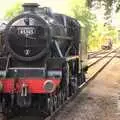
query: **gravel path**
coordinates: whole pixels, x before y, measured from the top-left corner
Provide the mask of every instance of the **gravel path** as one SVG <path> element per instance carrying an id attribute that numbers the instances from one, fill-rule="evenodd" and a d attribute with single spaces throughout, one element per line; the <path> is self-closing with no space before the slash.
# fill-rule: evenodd
<path id="1" fill-rule="evenodd" d="M 120 57 L 118 56 L 114 59 L 113 59 L 111 63 L 93 80 L 75 99 L 74 101 L 73 101 L 69 104 L 65 106 L 65 108 L 61 111 L 59 116 L 57 116 L 56 120 L 120 120 Z"/>

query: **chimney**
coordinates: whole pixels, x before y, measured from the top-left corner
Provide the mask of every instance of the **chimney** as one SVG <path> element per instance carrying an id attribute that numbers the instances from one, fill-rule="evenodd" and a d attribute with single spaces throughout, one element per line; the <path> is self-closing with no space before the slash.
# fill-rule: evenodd
<path id="1" fill-rule="evenodd" d="M 24 11 L 34 11 L 37 7 L 38 9 L 39 4 L 35 3 L 25 3 L 22 5 L 24 9 Z"/>

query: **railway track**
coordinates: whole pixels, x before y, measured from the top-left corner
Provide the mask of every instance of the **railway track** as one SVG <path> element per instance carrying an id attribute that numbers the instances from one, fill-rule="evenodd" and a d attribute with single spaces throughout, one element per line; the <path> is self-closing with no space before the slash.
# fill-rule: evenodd
<path id="1" fill-rule="evenodd" d="M 117 54 L 119 54 L 117 52 L 119 49 L 117 47 L 116 52 L 114 52 L 115 50 L 109 53 L 108 54 L 104 56 L 97 61 L 94 64 L 92 64 L 92 66 L 90 65 L 89 68 L 94 67 L 96 65 L 96 63 L 101 62 L 100 60 L 103 60 L 105 58 L 109 56 L 109 59 L 107 58 L 108 60 L 105 61 L 105 63 L 100 68 L 98 68 L 98 70 L 96 72 L 91 75 L 90 75 L 90 77 L 88 77 L 88 79 L 86 80 L 86 82 L 90 81 L 90 80 L 94 79 L 99 74 L 99 72 L 101 72 L 112 60 L 114 57 L 116 57 Z M 108 55 L 112 54 L 111 56 Z M 113 52 L 114 52 L 114 53 Z"/>
<path id="2" fill-rule="evenodd" d="M 88 59 L 94 58 L 98 55 L 104 54 L 109 52 L 111 50 L 100 50 L 98 51 L 90 53 L 92 52 L 88 52 Z"/>
<path id="3" fill-rule="evenodd" d="M 88 59 L 92 57 L 90 56 L 93 56 L 101 53 L 103 50 L 99 50 L 99 51 L 92 52 L 88 52 Z"/>
<path id="4" fill-rule="evenodd" d="M 59 115 L 59 111 L 61 111 L 68 103 L 74 99 L 83 88 L 87 86 L 89 82 L 95 78 L 104 68 L 108 65 L 117 54 L 117 53 L 119 49 L 119 48 L 116 49 L 109 52 L 99 59 L 90 65 L 89 64 L 89 68 L 93 67 L 93 66 L 97 65 L 98 62 L 102 62 L 100 61 L 104 59 L 108 56 L 111 55 L 108 60 L 108 57 L 107 59 L 103 65 L 104 66 L 102 66 L 94 73 L 87 78 L 86 82 L 79 86 L 79 90 L 72 96 L 71 97 L 70 96 L 68 100 L 64 102 L 65 103 L 61 105 L 54 113 L 47 117 L 46 118 L 46 114 L 45 113 L 41 113 L 40 117 L 32 116 L 24 116 L 20 117 L 22 116 L 16 116 L 16 117 L 9 120 L 13 120 L 34 120 L 32 119 L 36 120 L 34 119 L 39 120 L 55 120 L 56 116 Z"/>
<path id="5" fill-rule="evenodd" d="M 94 65 L 96 64 L 104 58 L 108 56 L 112 53 L 116 51 L 116 50 L 119 48 L 115 49 L 111 51 L 104 52 L 105 55 L 96 60 L 97 61 L 91 62 L 93 63 L 88 64 L 88 68 L 89 68 Z M 99 54 L 95 55 L 96 56 Z M 103 54 L 103 53 L 102 52 L 102 54 Z M 107 54 L 105 54 L 105 53 L 106 53 Z"/>

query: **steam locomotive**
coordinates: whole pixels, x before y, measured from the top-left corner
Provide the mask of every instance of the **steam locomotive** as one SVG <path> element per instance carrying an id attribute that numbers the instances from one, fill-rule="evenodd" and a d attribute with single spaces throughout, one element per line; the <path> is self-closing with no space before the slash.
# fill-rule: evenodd
<path id="1" fill-rule="evenodd" d="M 87 39 L 86 35 L 85 26 L 80 22 L 75 19 L 65 15 L 61 14 L 53 13 L 50 8 L 46 7 L 41 7 L 36 3 L 25 3 L 23 5 L 24 11 L 16 17 L 14 18 L 8 23 L 4 32 L 5 52 L 7 53 L 2 57 L 0 59 L 0 71 L 4 72 L 0 78 L 0 104 L 1 112 L 6 113 L 4 114 L 14 113 L 19 110 L 23 109 L 25 110 L 31 108 L 38 111 L 44 110 L 49 114 L 51 114 L 72 95 L 76 93 L 79 86 L 85 82 L 85 73 L 87 69 L 87 63 L 86 65 L 87 55 Z"/>

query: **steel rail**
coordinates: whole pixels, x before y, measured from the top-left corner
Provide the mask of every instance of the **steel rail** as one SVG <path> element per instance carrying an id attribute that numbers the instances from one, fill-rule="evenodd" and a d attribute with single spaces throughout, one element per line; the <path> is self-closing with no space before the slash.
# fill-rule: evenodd
<path id="1" fill-rule="evenodd" d="M 120 48 L 115 48 L 117 49 L 113 50 L 106 54 L 102 57 L 101 57 L 97 60 L 89 65 L 88 64 L 88 68 L 89 68 L 94 65 L 96 64 L 101 60 L 109 55 L 115 51 L 116 51 Z"/>
<path id="2" fill-rule="evenodd" d="M 92 52 L 88 52 L 88 59 L 93 58 L 95 56 L 101 54 L 105 52 L 104 50 L 100 50 L 98 51 Z M 92 55 L 93 57 L 91 57 Z"/>

